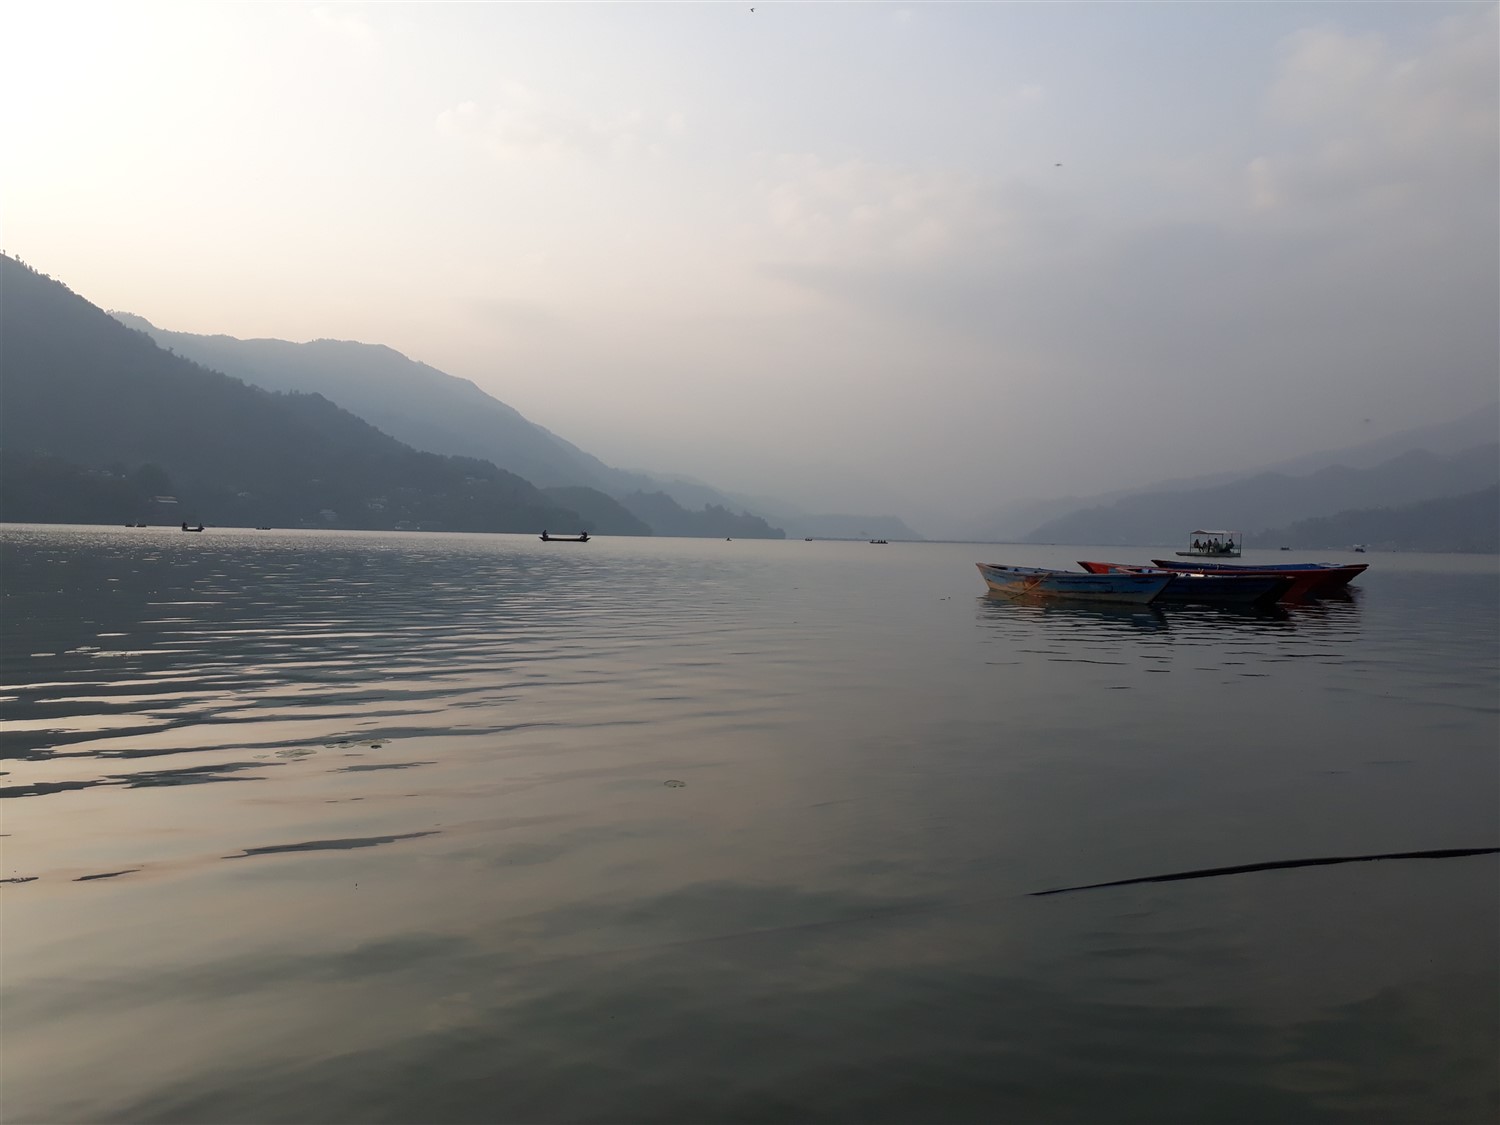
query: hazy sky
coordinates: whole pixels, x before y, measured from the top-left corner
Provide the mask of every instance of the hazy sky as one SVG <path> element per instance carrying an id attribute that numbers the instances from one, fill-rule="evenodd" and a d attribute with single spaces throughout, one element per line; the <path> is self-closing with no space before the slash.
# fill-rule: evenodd
<path id="1" fill-rule="evenodd" d="M 0 245 L 94 301 L 176 331 L 377 342 L 466 378 L 612 464 L 668 470 L 842 510 L 982 509 L 1002 502 L 1251 465 L 1455 416 L 1499 395 L 1500 42 L 1495 4 L 820 4 L 751 2 L 711 4 L 79 4 L 9 0 L 0 9 Z"/>

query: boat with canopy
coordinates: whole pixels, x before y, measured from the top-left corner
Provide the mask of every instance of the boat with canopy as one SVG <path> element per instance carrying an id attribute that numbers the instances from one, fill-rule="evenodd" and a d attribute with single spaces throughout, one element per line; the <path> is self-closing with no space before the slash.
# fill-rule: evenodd
<path id="1" fill-rule="evenodd" d="M 1198 529 L 1191 532 L 1191 541 L 1188 549 L 1174 552 L 1181 557 L 1233 558 L 1241 556 L 1243 537 L 1241 532 L 1226 530 Z"/>

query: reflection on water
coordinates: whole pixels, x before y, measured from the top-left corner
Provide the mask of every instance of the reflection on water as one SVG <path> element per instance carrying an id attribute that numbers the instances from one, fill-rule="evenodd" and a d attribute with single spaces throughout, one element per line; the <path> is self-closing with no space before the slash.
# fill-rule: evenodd
<path id="1" fill-rule="evenodd" d="M 1147 632 L 1174 630 L 1180 643 L 1217 643 L 1230 636 L 1252 634 L 1278 627 L 1279 634 L 1309 634 L 1324 630 L 1336 630 L 1344 641 L 1352 638 L 1358 631 L 1359 590 L 1341 590 L 1320 598 L 1267 606 L 1178 604 L 1145 606 L 1052 599 L 1012 599 L 991 593 L 978 599 L 982 613 L 1019 636 L 1026 632 L 1063 630 L 1063 636 L 1084 638 L 1103 636 L 1120 627 Z"/>
<path id="2" fill-rule="evenodd" d="M 1493 561 L 1379 557 L 1351 596 L 1263 612 L 1014 602 L 981 596 L 966 546 L 603 540 L 564 550 L 523 537 L 4 528 L 0 540 L 6 627 L 0 652 L 7 1118 L 170 1121 L 585 1120 L 1484 1120 L 1496 1114 L 1496 857 L 1271 869 L 1277 861 L 1495 845 L 1499 582 Z M 1029 893 L 1189 870 L 1255 867 L 1232 878 L 1121 886 L 1044 899 Z M 1044 548 L 1005 548 L 1016 565 L 1060 565 Z"/>
<path id="3" fill-rule="evenodd" d="M 437 834 L 430 831 L 372 837 L 306 841 L 298 843 L 247 848 L 235 855 L 224 857 L 232 859 L 258 855 L 331 850 L 346 850 L 379 846 L 409 839 L 414 839 Z"/>
<path id="4" fill-rule="evenodd" d="M 1359 595 L 1342 591 L 1331 598 L 1284 606 L 1254 608 L 1180 605 L 1165 607 L 1067 601 L 1058 599 L 1016 600 L 994 595 L 979 597 L 977 615 L 982 627 L 992 632 L 991 642 L 1016 661 L 1038 656 L 1062 663 L 1143 663 L 1160 672 L 1170 671 L 1187 654 L 1218 667 L 1236 667 L 1244 676 L 1265 675 L 1265 665 L 1300 658 L 1323 658 L 1342 664 L 1360 639 Z"/>

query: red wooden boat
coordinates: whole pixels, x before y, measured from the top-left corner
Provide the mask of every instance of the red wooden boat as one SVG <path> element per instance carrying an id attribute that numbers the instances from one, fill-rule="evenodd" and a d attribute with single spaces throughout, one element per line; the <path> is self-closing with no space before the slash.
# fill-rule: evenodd
<path id="1" fill-rule="evenodd" d="M 1316 563 L 1288 564 L 1280 566 L 1254 566 L 1200 562 L 1187 563 L 1176 560 L 1152 559 L 1154 565 L 1168 570 L 1249 575 L 1278 575 L 1294 579 L 1294 586 L 1281 596 L 1284 601 L 1306 596 L 1311 596 L 1343 589 L 1356 577 L 1368 568 L 1368 564 L 1336 564 Z"/>

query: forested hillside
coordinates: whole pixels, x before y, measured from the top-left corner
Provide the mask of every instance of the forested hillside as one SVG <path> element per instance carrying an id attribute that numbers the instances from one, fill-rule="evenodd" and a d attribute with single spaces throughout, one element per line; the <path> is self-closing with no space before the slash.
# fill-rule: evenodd
<path id="1" fill-rule="evenodd" d="M 1116 544 L 1155 544 L 1176 542 L 1194 527 L 1228 527 L 1247 532 L 1351 510 L 1408 504 L 1471 493 L 1500 484 L 1500 444 L 1489 443 L 1446 455 L 1415 449 L 1368 468 L 1327 467 L 1303 476 L 1270 472 L 1205 488 L 1154 491 L 1128 496 L 1044 523 L 1025 538 L 1029 542 Z"/>
<path id="2" fill-rule="evenodd" d="M 552 525 L 588 527 L 587 521 L 517 476 L 482 460 L 425 454 L 404 445 L 319 395 L 269 393 L 169 353 L 55 281 L 0 255 L 0 396 L 0 445 L 7 460 L 0 518 L 53 521 L 136 519 L 142 492 L 175 497 L 176 505 L 151 510 L 152 520 L 176 517 L 216 524 L 521 531 Z M 114 497 L 135 508 L 107 516 L 103 511 Z"/>
<path id="3" fill-rule="evenodd" d="M 1376 549 L 1393 549 L 1444 552 L 1500 553 L 1500 486 L 1464 494 L 1405 505 L 1351 510 L 1324 517 L 1301 521 L 1284 528 L 1272 529 L 1247 537 L 1248 544 L 1267 547 L 1278 545 L 1314 549 L 1365 543 Z"/>
<path id="4" fill-rule="evenodd" d="M 635 492 L 622 498 L 623 505 L 662 535 L 690 537 L 729 537 L 785 539 L 784 530 L 770 526 L 763 518 L 746 513 L 737 514 L 721 506 L 709 504 L 700 510 L 687 510 L 663 492 Z"/>

